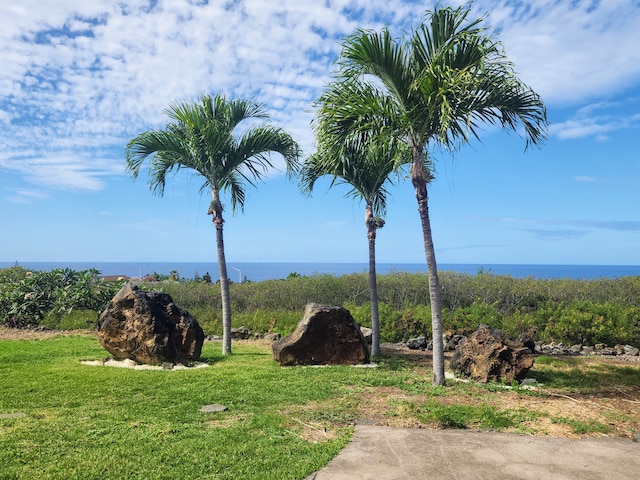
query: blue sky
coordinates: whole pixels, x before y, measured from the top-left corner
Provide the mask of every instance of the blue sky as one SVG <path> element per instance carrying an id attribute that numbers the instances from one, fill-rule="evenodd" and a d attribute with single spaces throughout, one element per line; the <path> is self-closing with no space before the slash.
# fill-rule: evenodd
<path id="1" fill-rule="evenodd" d="M 195 100 L 203 92 L 258 100 L 270 111 L 272 122 L 290 132 L 308 154 L 314 150 L 311 132 L 312 105 L 329 79 L 342 39 L 358 28 L 380 28 L 387 24 L 396 35 L 415 27 L 434 2 L 373 0 L 238 0 L 232 1 L 142 0 L 113 2 L 109 0 L 26 0 L 0 3 L 0 261 L 132 261 L 215 261 L 215 233 L 207 213 L 208 198 L 199 194 L 200 180 L 185 173 L 173 178 L 162 198 L 151 195 L 144 177 L 134 183 L 123 171 L 124 144 L 140 132 L 165 125 L 164 108 L 175 101 Z M 454 154 L 436 151 L 437 178 L 430 188 L 430 209 L 437 256 L 440 263 L 640 264 L 640 154 L 637 145 L 640 132 L 640 5 L 637 0 L 538 0 L 534 2 L 478 0 L 472 5 L 477 17 L 485 12 L 521 78 L 544 98 L 551 124 L 547 143 L 540 149 L 524 150 L 523 138 L 488 128 L 481 140 Z M 362 204 L 343 197 L 346 188 L 328 189 L 328 182 L 318 184 L 312 197 L 307 198 L 279 172 L 273 172 L 268 180 L 248 190 L 245 212 L 227 216 L 224 239 L 229 262 L 367 262 L 367 245 Z M 410 181 L 402 180 L 391 189 L 385 226 L 378 234 L 377 250 L 379 262 L 424 263 L 420 222 Z"/>

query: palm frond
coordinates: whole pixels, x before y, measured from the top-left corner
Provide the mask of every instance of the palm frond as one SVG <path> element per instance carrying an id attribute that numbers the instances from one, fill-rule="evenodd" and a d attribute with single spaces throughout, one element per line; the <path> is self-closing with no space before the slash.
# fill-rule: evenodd
<path id="1" fill-rule="evenodd" d="M 410 57 L 404 43 L 393 38 L 388 29 L 384 28 L 381 32 L 366 31 L 360 30 L 345 40 L 339 61 L 342 77 L 355 79 L 368 74 L 377 77 L 388 90 L 398 99 L 406 98 L 410 90 L 411 80 L 405 67 Z"/>
<path id="2" fill-rule="evenodd" d="M 228 100 L 224 95 L 202 95 L 197 103 L 180 102 L 170 105 L 165 111 L 171 122 L 167 124 L 164 130 L 154 130 L 140 134 L 128 143 L 125 153 L 127 171 L 136 179 L 145 160 L 149 159 L 149 182 L 153 192 L 162 196 L 168 174 L 185 168 L 194 170 L 204 178 L 203 189 L 210 188 L 216 191 L 227 191 L 231 197 L 232 208 L 243 208 L 245 198 L 244 183 L 252 184 L 257 179 L 262 178 L 267 170 L 273 167 L 270 155 L 281 154 L 285 159 L 288 174 L 295 174 L 299 166 L 299 148 L 296 142 L 282 130 L 271 126 L 250 126 L 246 129 L 237 129 L 238 125 L 244 121 L 266 119 L 268 115 L 262 106 L 251 100 Z"/>

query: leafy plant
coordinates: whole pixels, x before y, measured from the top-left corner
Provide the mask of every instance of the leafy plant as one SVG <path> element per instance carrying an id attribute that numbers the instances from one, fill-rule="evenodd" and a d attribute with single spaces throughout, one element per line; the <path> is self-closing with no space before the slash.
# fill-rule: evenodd
<path id="1" fill-rule="evenodd" d="M 48 317 L 60 318 L 63 314 L 69 314 L 74 310 L 90 310 L 96 312 L 102 311 L 113 296 L 121 286 L 122 282 L 109 283 L 103 282 L 98 278 L 99 272 L 94 269 L 82 271 L 76 271 L 69 269 L 56 269 L 49 271 L 27 271 L 15 270 L 5 274 L 1 277 L 10 281 L 1 283 L 0 294 L 0 321 L 6 326 L 19 328 L 38 325 Z"/>

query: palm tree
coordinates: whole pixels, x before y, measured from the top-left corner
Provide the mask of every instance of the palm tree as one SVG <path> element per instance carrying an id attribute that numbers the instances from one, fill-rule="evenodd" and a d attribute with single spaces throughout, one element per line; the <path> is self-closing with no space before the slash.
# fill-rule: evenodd
<path id="1" fill-rule="evenodd" d="M 391 174 L 411 161 L 411 153 L 404 144 L 391 140 L 381 142 L 378 135 L 373 135 L 371 130 L 363 131 L 361 137 L 343 138 L 334 134 L 335 124 L 341 118 L 334 115 L 338 112 L 331 107 L 346 95 L 368 91 L 367 85 L 356 85 L 332 83 L 317 102 L 318 109 L 315 128 L 318 147 L 317 152 L 306 160 L 301 171 L 300 186 L 304 193 L 311 194 L 316 181 L 322 177 L 328 175 L 333 177 L 331 184 L 347 184 L 352 187 L 346 196 L 365 200 L 365 221 L 369 251 L 369 271 L 368 278 L 370 297 L 372 328 L 372 342 L 371 355 L 375 357 L 380 354 L 380 323 L 378 305 L 375 246 L 377 230 L 385 225 L 383 217 L 386 211 L 387 185 L 392 183 Z"/>
<path id="2" fill-rule="evenodd" d="M 527 145 L 540 145 L 546 136 L 546 110 L 539 96 L 517 77 L 499 42 L 491 38 L 480 25 L 482 18 L 467 22 L 469 7 L 450 8 L 446 7 L 427 12 L 425 22 L 409 34 L 408 38 L 394 39 L 386 28 L 379 32 L 359 30 L 345 40 L 340 57 L 338 78 L 349 84 L 355 84 L 354 79 L 361 79 L 361 83 L 369 82 L 380 97 L 373 102 L 364 94 L 361 100 L 349 95 L 335 106 L 342 121 L 335 123 L 335 132 L 343 136 L 351 136 L 362 130 L 376 128 L 382 136 L 399 138 L 412 150 L 411 180 L 415 191 L 422 228 L 427 265 L 432 321 L 434 372 L 433 385 L 445 385 L 442 333 L 442 309 L 438 274 L 429 216 L 427 182 L 423 166 L 433 143 L 452 149 L 470 142 L 470 138 L 478 138 L 482 124 L 501 125 L 503 129 L 517 131 L 520 126 Z"/>
<path id="3" fill-rule="evenodd" d="M 222 354 L 231 354 L 231 315 L 229 285 L 224 249 L 223 228 L 224 221 L 221 194 L 227 192 L 230 196 L 232 211 L 243 210 L 245 198 L 245 184 L 254 185 L 254 181 L 261 178 L 273 165 L 270 159 L 272 153 L 280 154 L 285 160 L 288 174 L 295 173 L 299 167 L 299 147 L 292 137 L 279 128 L 264 123 L 256 124 L 251 120 L 264 120 L 269 117 L 263 107 L 254 102 L 240 99 L 228 100 L 224 95 L 204 95 L 195 103 L 180 103 L 169 107 L 165 112 L 171 120 L 163 130 L 153 130 L 142 133 L 128 142 L 125 154 L 127 171 L 136 179 L 145 160 L 149 158 L 149 185 L 154 193 L 163 196 L 167 175 L 185 168 L 193 170 L 205 179 L 200 191 L 210 190 L 211 202 L 207 213 L 211 215 L 216 230 L 217 250 L 217 261 L 219 270 L 222 302 L 223 336 Z"/>

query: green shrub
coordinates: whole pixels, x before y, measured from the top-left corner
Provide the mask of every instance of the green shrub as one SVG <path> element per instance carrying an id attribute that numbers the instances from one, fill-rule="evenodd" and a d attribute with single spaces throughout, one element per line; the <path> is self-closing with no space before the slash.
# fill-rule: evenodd
<path id="1" fill-rule="evenodd" d="M 67 330 L 71 330 L 92 328 L 94 327 L 99 315 L 98 311 L 82 309 L 84 310 L 76 310 L 60 315 L 47 315 L 43 320 L 41 324 L 51 329 Z"/>
<path id="2" fill-rule="evenodd" d="M 467 307 L 458 307 L 448 316 L 447 320 L 443 322 L 445 329 L 451 330 L 462 335 L 468 335 L 474 332 L 480 324 L 486 324 L 494 328 L 502 328 L 502 316 L 497 309 L 495 305 L 491 305 L 481 302 L 476 301 Z"/>
<path id="3" fill-rule="evenodd" d="M 74 309 L 101 311 L 120 287 L 121 283 L 116 284 L 106 283 L 99 280 L 97 270 L 76 271 L 69 269 L 57 269 L 49 271 L 27 271 L 19 267 L 14 267 L 8 272 L 4 271 L 0 278 L 3 282 L 0 291 L 0 321 L 5 325 L 12 327 L 22 327 L 40 325 L 48 316 L 59 320 L 62 315 L 71 313 Z"/>
<path id="4" fill-rule="evenodd" d="M 431 313 L 429 305 L 409 305 L 400 311 L 392 310 L 390 305 L 384 304 L 386 308 L 382 310 L 380 314 L 381 332 L 381 340 L 385 342 L 398 342 L 405 341 L 411 338 L 422 336 L 430 337 L 431 328 Z"/>
<path id="5" fill-rule="evenodd" d="M 592 345 L 599 343 L 614 345 L 618 343 L 627 344 L 640 344 L 640 307 L 609 303 L 596 303 L 589 301 L 576 301 L 566 304 L 556 304 L 546 321 L 542 336 L 546 339 L 551 339 L 568 343 L 579 343 Z"/>

